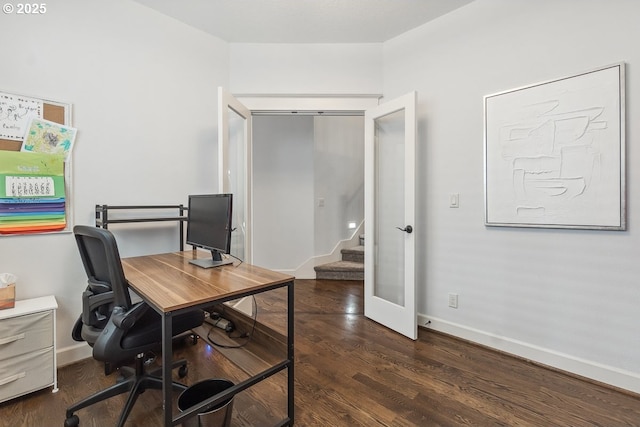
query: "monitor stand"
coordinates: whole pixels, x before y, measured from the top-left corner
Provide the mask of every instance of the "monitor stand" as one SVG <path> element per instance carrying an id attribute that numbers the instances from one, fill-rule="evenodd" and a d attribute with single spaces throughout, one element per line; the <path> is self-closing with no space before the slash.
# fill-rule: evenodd
<path id="1" fill-rule="evenodd" d="M 191 264 L 193 264 L 202 268 L 211 268 L 226 265 L 232 264 L 234 260 L 228 259 L 223 259 L 220 252 L 213 250 L 211 252 L 212 256 L 211 258 L 193 259 L 188 262 Z"/>

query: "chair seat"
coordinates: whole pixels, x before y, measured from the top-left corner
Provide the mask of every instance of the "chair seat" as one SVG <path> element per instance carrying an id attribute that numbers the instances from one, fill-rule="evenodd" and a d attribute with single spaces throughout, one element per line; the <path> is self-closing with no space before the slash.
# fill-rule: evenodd
<path id="1" fill-rule="evenodd" d="M 162 317 L 150 307 L 142 318 L 138 320 L 122 339 L 121 348 L 125 352 L 133 355 L 136 349 L 162 342 Z M 204 322 L 204 312 L 201 310 L 193 310 L 182 314 L 172 317 L 172 335 L 175 336 L 199 326 Z M 132 350 L 133 352 L 127 351 Z"/>

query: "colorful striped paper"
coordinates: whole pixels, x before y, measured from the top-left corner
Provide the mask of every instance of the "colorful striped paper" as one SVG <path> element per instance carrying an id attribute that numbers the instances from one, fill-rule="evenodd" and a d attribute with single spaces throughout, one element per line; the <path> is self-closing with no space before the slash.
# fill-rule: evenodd
<path id="1" fill-rule="evenodd" d="M 64 178 L 64 166 L 63 155 L 23 152 L 0 151 L 0 234 L 17 234 L 49 232 L 63 230 L 66 226 L 66 204 Z M 44 182 L 49 183 L 46 189 Z M 47 179 L 35 179 L 43 177 Z"/>

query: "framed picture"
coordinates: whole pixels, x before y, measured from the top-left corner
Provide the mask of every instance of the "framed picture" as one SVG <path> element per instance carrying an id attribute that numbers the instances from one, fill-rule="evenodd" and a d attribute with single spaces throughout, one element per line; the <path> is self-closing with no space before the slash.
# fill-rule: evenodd
<path id="1" fill-rule="evenodd" d="M 624 62 L 575 75 L 535 84 L 490 95 L 484 97 L 484 148 L 485 226 L 495 226 L 626 230 L 625 183 L 625 81 Z"/>

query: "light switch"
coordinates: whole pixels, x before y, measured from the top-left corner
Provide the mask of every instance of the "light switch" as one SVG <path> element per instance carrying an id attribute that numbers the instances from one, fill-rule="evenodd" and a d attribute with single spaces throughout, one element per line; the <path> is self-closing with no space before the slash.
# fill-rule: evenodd
<path id="1" fill-rule="evenodd" d="M 459 206 L 459 193 L 453 193 L 449 195 L 450 203 L 449 207 L 452 208 L 458 208 Z"/>

